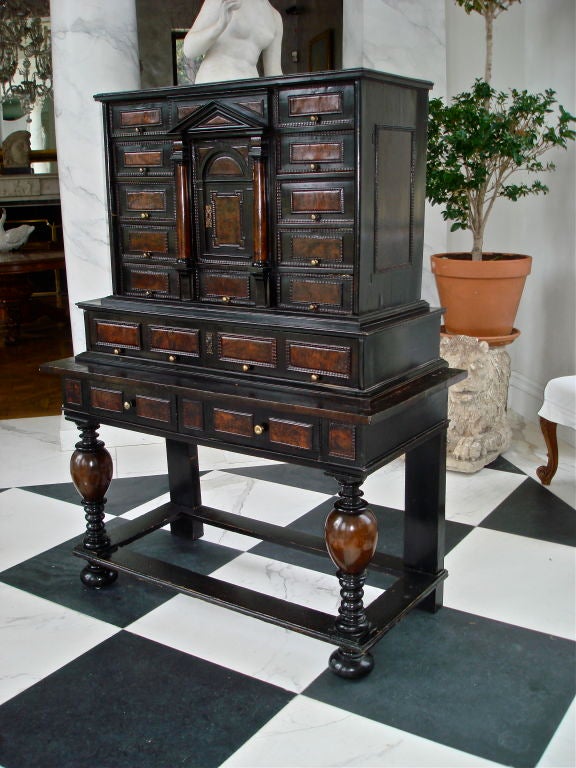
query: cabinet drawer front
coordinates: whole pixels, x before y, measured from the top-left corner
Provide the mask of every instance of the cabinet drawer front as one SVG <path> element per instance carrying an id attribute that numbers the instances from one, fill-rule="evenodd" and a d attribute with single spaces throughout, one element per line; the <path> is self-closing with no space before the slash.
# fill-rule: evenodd
<path id="1" fill-rule="evenodd" d="M 314 446 L 314 428 L 312 424 L 286 420 L 272 417 L 268 420 L 269 439 L 271 443 L 306 450 L 311 450 Z"/>
<path id="2" fill-rule="evenodd" d="M 335 376 L 341 378 L 350 378 L 352 372 L 351 363 L 351 348 L 347 346 L 326 345 L 293 341 L 288 341 L 286 345 L 287 368 L 294 371 L 309 372 L 324 375 Z"/>
<path id="3" fill-rule="evenodd" d="M 350 172 L 354 170 L 354 137 L 352 133 L 342 134 L 334 132 L 315 135 L 286 135 L 279 138 L 278 153 L 278 173 L 286 173 Z"/>
<path id="4" fill-rule="evenodd" d="M 304 230 L 300 231 L 287 230 L 279 232 L 279 251 L 278 256 L 280 263 L 289 264 L 305 265 L 316 268 L 346 266 L 352 265 L 354 252 L 354 236 L 353 229 L 347 230 L 337 230 L 315 231 Z"/>
<path id="5" fill-rule="evenodd" d="M 91 325 L 91 340 L 93 344 L 97 346 L 136 350 L 142 349 L 141 338 L 141 327 L 139 323 L 108 321 L 97 319 L 93 319 Z"/>
<path id="6" fill-rule="evenodd" d="M 352 225 L 354 216 L 354 181 L 325 182 L 315 181 L 313 182 L 284 182 L 279 185 L 280 210 L 282 222 L 300 221 L 324 223 L 348 221 Z"/>
<path id="7" fill-rule="evenodd" d="M 268 124 L 268 101 L 266 92 L 255 92 L 245 96 L 229 98 L 221 98 L 206 100 L 192 100 L 188 101 L 179 99 L 178 102 L 173 104 L 173 113 L 171 121 L 173 125 L 192 115 L 206 105 L 207 101 L 215 101 L 241 114 L 244 114 L 253 121 L 255 117 L 259 119 L 264 123 Z M 206 122 L 198 125 L 199 130 L 203 128 L 208 129 L 219 126 L 209 121 L 212 119 L 209 115 Z"/>
<path id="8" fill-rule="evenodd" d="M 217 333 L 218 355 L 219 360 L 227 362 L 234 362 L 252 366 L 275 367 L 277 362 L 277 344 L 276 339 L 269 337 L 256 337 L 237 334 Z"/>
<path id="9" fill-rule="evenodd" d="M 139 177 L 169 175 L 172 170 L 172 164 L 170 158 L 172 148 L 171 144 L 155 142 L 125 143 L 119 142 L 114 145 L 114 157 L 116 174 L 120 177 L 125 176 Z"/>
<path id="10" fill-rule="evenodd" d="M 216 432 L 247 437 L 253 437 L 254 433 L 254 415 L 251 413 L 214 408 L 212 413 L 213 421 L 213 427 Z"/>
<path id="11" fill-rule="evenodd" d="M 174 220 L 176 216 L 174 186 L 170 184 L 140 184 L 118 183 L 117 188 L 117 209 L 118 215 L 126 219 L 147 220 L 151 221 L 167 219 Z"/>
<path id="12" fill-rule="evenodd" d="M 94 410 L 117 414 L 122 414 L 122 419 L 128 422 L 139 422 L 170 426 L 175 423 L 173 402 L 171 398 L 140 392 L 90 386 L 89 391 L 89 399 L 90 405 Z"/>
<path id="13" fill-rule="evenodd" d="M 156 227 L 121 225 L 120 230 L 120 237 L 123 256 L 135 257 L 143 259 L 162 260 L 168 260 L 172 262 L 177 259 L 176 232 L 173 227 Z"/>
<path id="14" fill-rule="evenodd" d="M 123 284 L 124 292 L 128 295 L 132 295 L 144 298 L 181 298 L 181 293 L 179 285 L 179 275 L 166 270 L 155 270 L 133 265 L 124 265 L 123 272 Z"/>
<path id="15" fill-rule="evenodd" d="M 148 328 L 149 338 L 149 347 L 150 351 L 154 352 L 175 353 L 179 355 L 198 357 L 200 353 L 200 349 L 199 330 L 168 327 L 151 326 Z"/>
<path id="16" fill-rule="evenodd" d="M 119 105 L 111 107 L 111 124 L 113 135 L 140 136 L 162 132 L 167 125 L 166 114 L 167 106 L 160 103 L 151 103 L 143 105 Z"/>
<path id="17" fill-rule="evenodd" d="M 259 448 L 289 453 L 302 451 L 308 453 L 319 450 L 319 426 L 316 422 L 296 421 L 288 418 L 284 418 L 282 414 L 260 410 L 254 412 L 213 407 L 212 412 L 212 422 L 213 436 L 217 439 L 221 437 L 246 445 L 251 445 Z"/>
<path id="18" fill-rule="evenodd" d="M 305 127 L 310 128 L 351 124 L 354 116 L 354 86 L 349 83 L 336 86 L 307 88 L 281 89 L 278 98 L 277 117 L 278 125 L 282 127 Z"/>
<path id="19" fill-rule="evenodd" d="M 249 274 L 238 272 L 224 272 L 200 269 L 198 273 L 198 288 L 200 301 L 212 302 L 224 304 L 239 304 L 246 305 L 253 304 L 251 281 Z"/>
<path id="20" fill-rule="evenodd" d="M 353 278 L 345 275 L 332 277 L 322 277 L 317 275 L 299 274 L 284 274 L 279 277 L 278 284 L 279 306 L 295 309 L 305 309 L 311 312 L 350 313 L 352 309 L 352 292 Z"/>

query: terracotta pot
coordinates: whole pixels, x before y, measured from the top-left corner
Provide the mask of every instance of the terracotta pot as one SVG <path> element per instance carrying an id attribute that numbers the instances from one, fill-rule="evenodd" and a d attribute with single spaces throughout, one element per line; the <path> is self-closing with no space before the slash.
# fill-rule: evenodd
<path id="1" fill-rule="evenodd" d="M 446 332 L 483 338 L 508 336 L 513 332 L 515 319 L 526 278 L 531 271 L 532 257 L 518 254 L 483 253 L 483 261 L 472 261 L 470 253 L 433 254 L 431 261 L 441 305 L 445 309 L 444 322 Z"/>

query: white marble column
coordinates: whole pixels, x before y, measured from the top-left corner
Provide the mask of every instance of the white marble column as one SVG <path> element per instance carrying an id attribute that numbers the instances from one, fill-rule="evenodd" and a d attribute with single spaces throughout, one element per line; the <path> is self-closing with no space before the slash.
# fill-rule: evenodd
<path id="1" fill-rule="evenodd" d="M 445 0 L 344 0 L 343 68 L 363 67 L 431 81 L 435 84 L 430 96 L 444 96 L 446 92 L 446 47 Z M 447 228 L 438 208 L 426 205 L 426 216 L 422 297 L 436 307 L 439 303 L 433 277 L 430 270 L 429 255 L 446 250 Z"/>
<path id="2" fill-rule="evenodd" d="M 135 0 L 51 0 L 52 47 L 57 149 L 68 285 L 74 348 L 76 354 L 86 348 L 82 312 L 75 307 L 76 302 L 108 295 L 112 289 L 107 216 L 101 105 L 92 98 L 97 93 L 134 89 L 140 88 Z"/>

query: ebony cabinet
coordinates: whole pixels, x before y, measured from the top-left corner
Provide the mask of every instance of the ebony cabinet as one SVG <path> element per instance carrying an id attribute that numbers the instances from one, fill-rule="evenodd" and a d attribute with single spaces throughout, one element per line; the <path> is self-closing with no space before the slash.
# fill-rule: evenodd
<path id="1" fill-rule="evenodd" d="M 73 479 L 84 500 L 88 533 L 76 553 L 88 561 L 81 578 L 87 586 L 103 587 L 124 571 L 339 645 L 329 664 L 338 675 L 357 678 L 372 669 L 369 648 L 417 603 L 434 611 L 442 602 L 445 444 L 448 383 L 458 377 L 439 357 L 440 314 L 420 299 L 428 83 L 364 70 L 345 71 L 101 95 L 104 117 L 114 295 L 81 303 L 85 314 L 87 350 L 74 359 L 44 366 L 62 378 L 64 412 L 80 426 L 81 438 L 71 463 Z M 129 543 L 170 522 L 174 536 L 199 539 L 204 522 L 295 548 L 329 554 L 338 569 L 342 600 L 338 618 L 263 596 L 130 552 Z M 202 506 L 196 452 L 197 443 L 315 467 L 335 477 L 341 487 L 322 538 L 284 531 L 270 522 L 251 521 Z M 96 431 L 100 422 L 163 436 L 167 442 L 171 502 L 108 534 L 103 523 L 106 490 L 111 476 L 111 461 Z M 378 525 L 359 488 L 369 472 L 406 453 L 405 545 L 403 559 L 375 553 Z M 366 565 L 397 576 L 395 584 L 366 609 L 362 601 Z"/>

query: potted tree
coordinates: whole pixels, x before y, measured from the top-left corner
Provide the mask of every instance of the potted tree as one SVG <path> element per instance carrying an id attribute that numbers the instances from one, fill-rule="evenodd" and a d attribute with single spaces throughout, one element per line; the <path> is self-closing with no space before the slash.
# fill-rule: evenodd
<path id="1" fill-rule="evenodd" d="M 502 197 L 514 202 L 529 194 L 545 194 L 549 189 L 538 176 L 554 169 L 554 164 L 542 158 L 552 148 L 565 148 L 576 136 L 573 126 L 576 119 L 557 102 L 555 92 L 549 89 L 541 93 L 529 93 L 525 90 L 496 91 L 491 85 L 493 24 L 496 17 L 518 0 L 454 0 L 468 13 L 477 12 L 484 18 L 486 46 L 484 79 L 476 79 L 471 89 L 455 96 L 445 104 L 439 97 L 430 101 L 427 171 L 427 197 L 431 203 L 444 206 L 443 218 L 451 223 L 451 230 L 469 230 L 472 237 L 472 251 L 465 253 L 437 254 L 431 259 L 441 304 L 445 309 L 444 321 L 446 332 L 482 338 L 495 345 L 515 339 L 514 322 L 526 278 L 531 268 L 531 256 L 516 254 L 486 252 L 483 248 L 486 224 L 497 200 Z"/>

